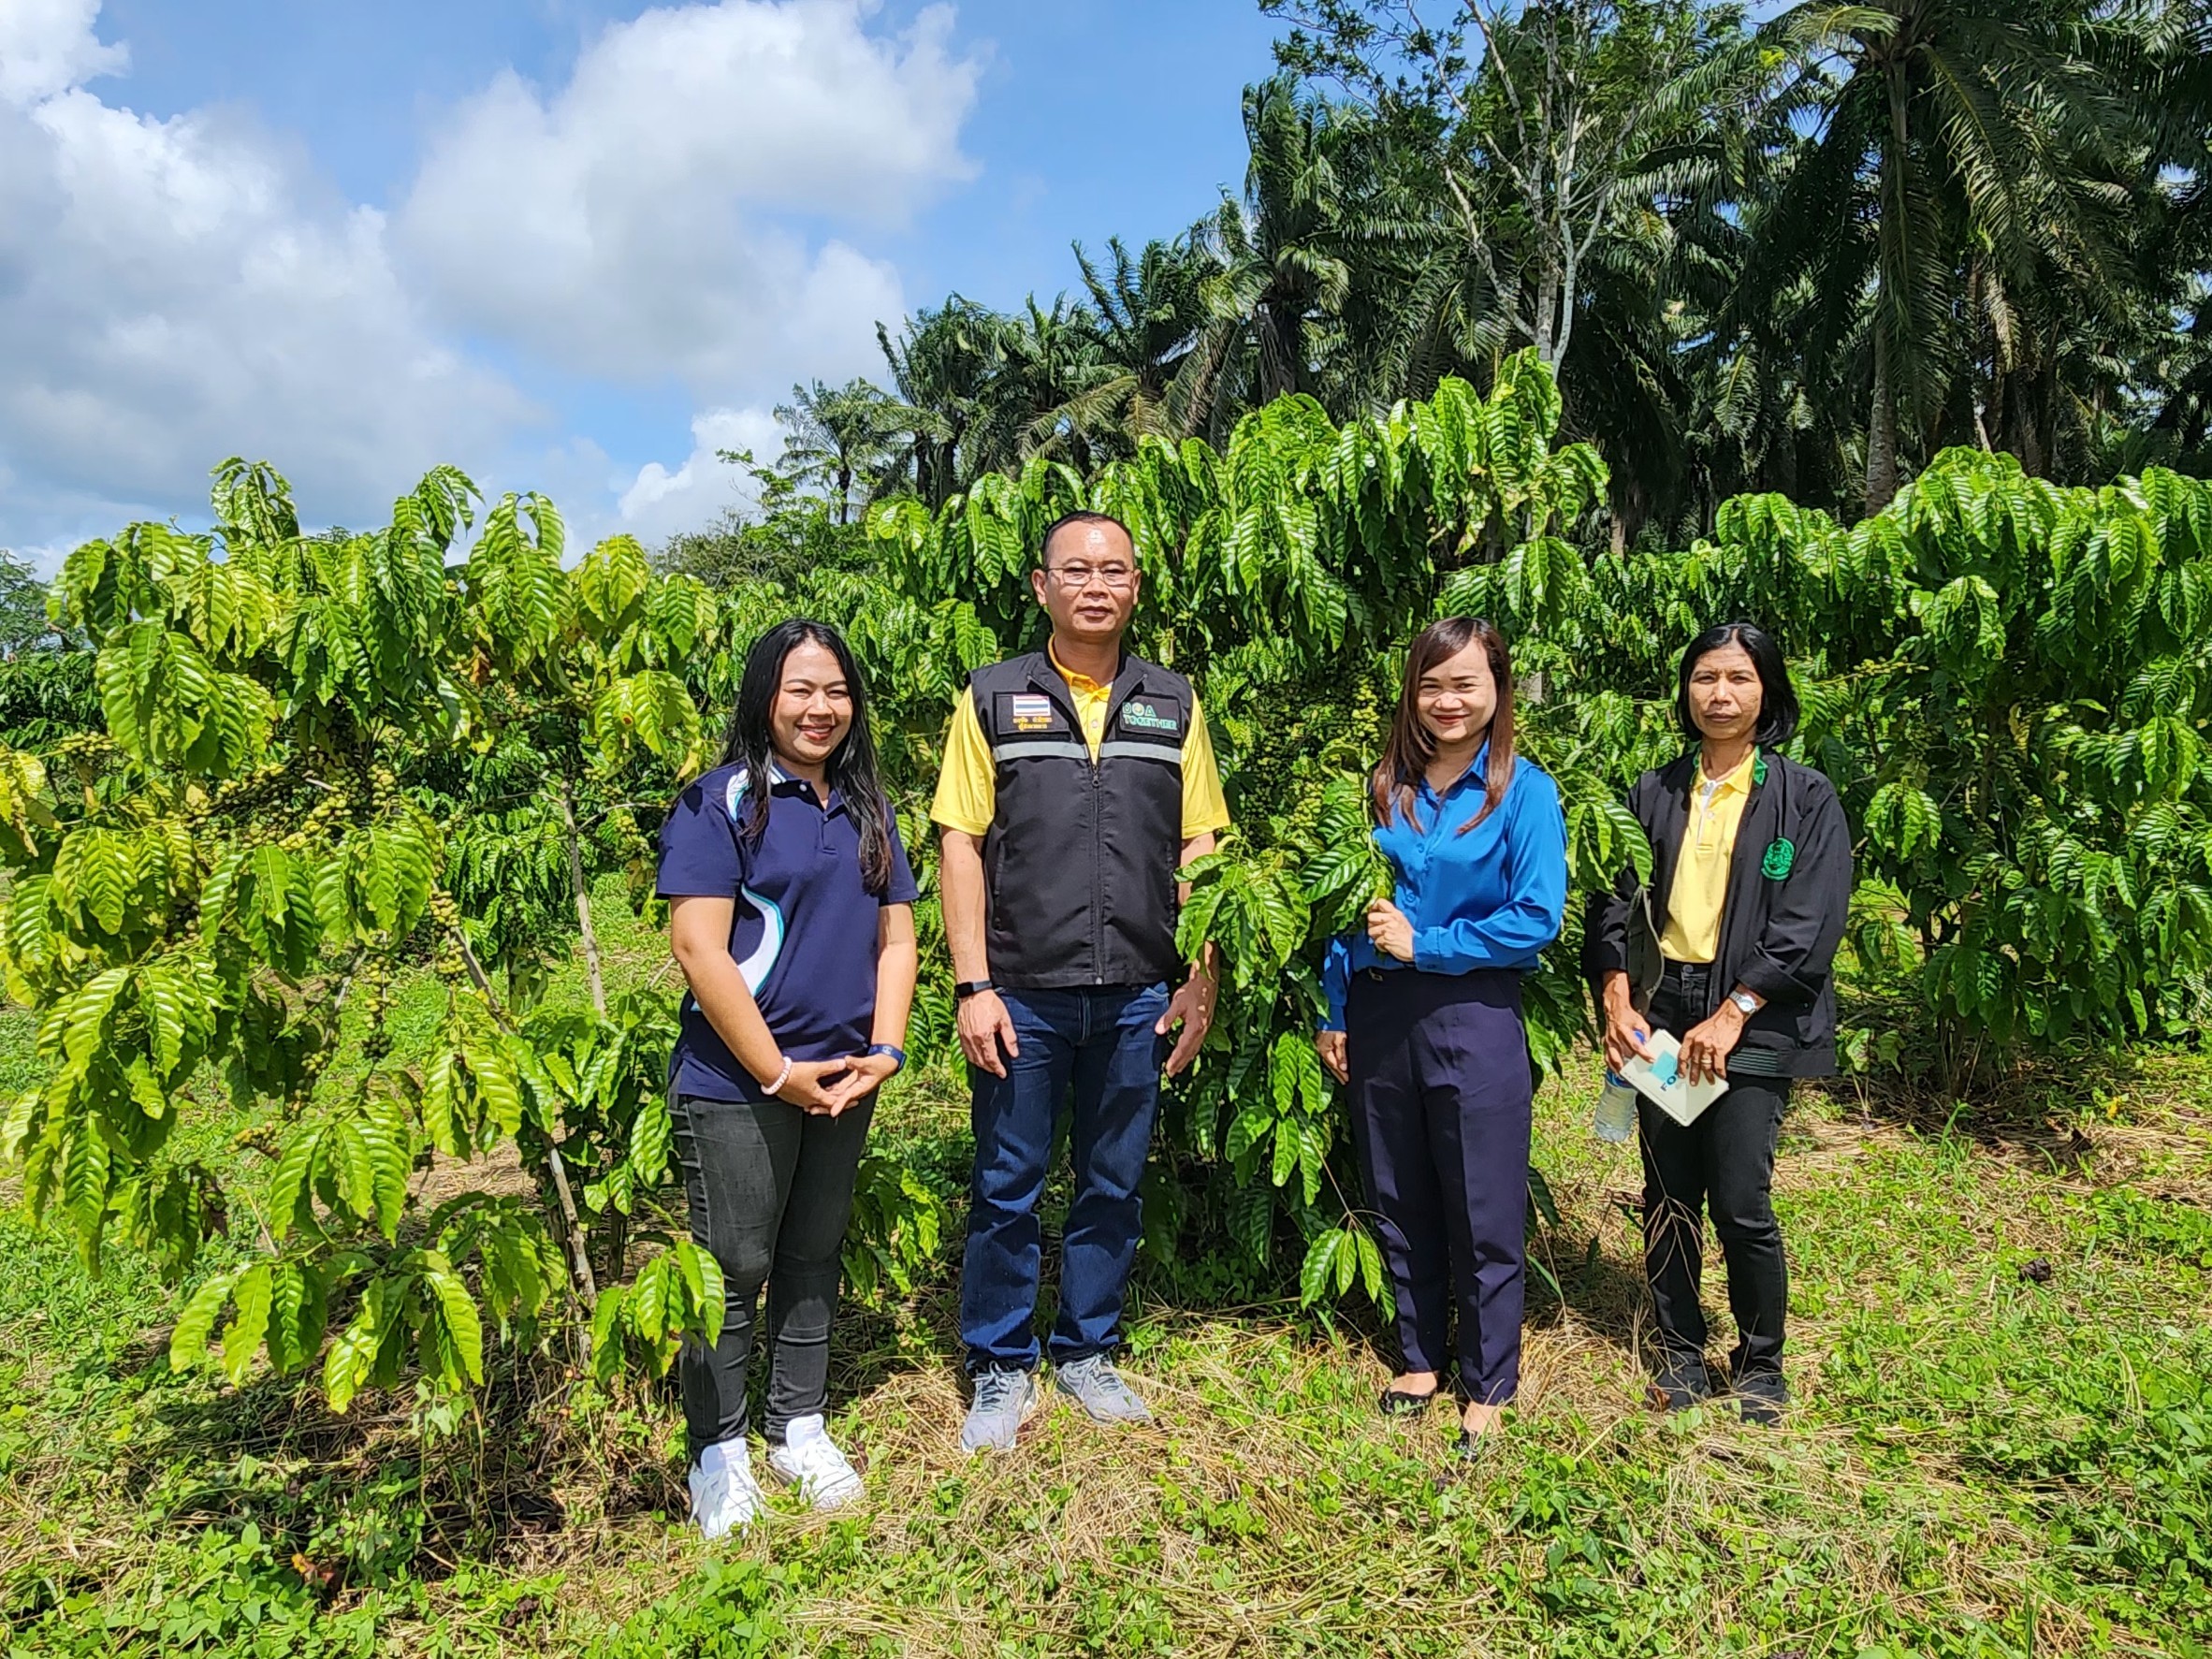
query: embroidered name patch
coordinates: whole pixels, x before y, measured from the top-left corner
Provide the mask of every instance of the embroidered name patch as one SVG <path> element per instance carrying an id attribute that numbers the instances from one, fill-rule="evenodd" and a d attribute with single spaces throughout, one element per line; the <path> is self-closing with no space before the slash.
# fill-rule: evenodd
<path id="1" fill-rule="evenodd" d="M 1013 728 L 1017 733 L 1034 733 L 1052 729 L 1054 722 L 1054 709 L 1050 699 L 1044 695 L 1016 693 L 1010 697 L 1009 718 Z"/>
<path id="2" fill-rule="evenodd" d="M 1121 713 L 1121 724 L 1129 729 L 1172 734 L 1181 731 L 1180 720 L 1172 710 L 1164 711 L 1150 703 L 1132 698 L 1124 704 Z"/>

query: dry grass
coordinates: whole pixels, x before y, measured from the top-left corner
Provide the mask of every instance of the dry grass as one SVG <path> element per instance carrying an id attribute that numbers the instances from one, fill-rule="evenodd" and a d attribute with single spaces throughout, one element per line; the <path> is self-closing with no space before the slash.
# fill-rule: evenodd
<path id="1" fill-rule="evenodd" d="M 2212 1322 L 2205 1273 L 2117 1257 L 2085 1219 L 2092 1192 L 2116 1181 L 2192 1203 L 2212 1200 L 2212 1136 L 2201 1064 L 2155 1062 L 2108 1104 L 1980 1116 L 1972 1131 L 1842 1095 L 1794 1117 L 1779 1178 L 1797 1275 L 1790 1366 L 1803 1402 L 1780 1432 L 1745 1427 L 1722 1406 L 1666 1420 L 1645 1409 L 1635 1355 L 1642 1315 L 1630 1157 L 1583 1134 L 1579 1105 L 1547 1096 L 1538 1138 L 1563 1223 L 1540 1246 L 1567 1298 L 1533 1297 L 1520 1404 L 1502 1439 L 1470 1469 L 1450 1463 L 1451 1412 L 1390 1422 L 1372 1410 L 1389 1369 L 1371 1331 L 1353 1320 L 1322 1327 L 1286 1306 L 1205 1307 L 1151 1280 L 1132 1315 L 1132 1366 L 1161 1419 L 1154 1430 L 1102 1433 L 1055 1403 L 1004 1459 L 964 1460 L 949 1281 L 895 1316 L 851 1316 L 840 1330 L 837 1432 L 868 1475 L 868 1502 L 838 1518 L 801 1514 L 790 1499 L 734 1548 L 710 1551 L 682 1527 L 678 1414 L 668 1393 L 577 1411 L 575 1381 L 541 1371 L 442 1450 L 414 1589 L 397 1600 L 361 1581 L 342 1584 L 333 1608 L 382 1607 L 381 1645 L 389 1653 L 584 1652 L 624 1626 L 635 1651 L 654 1651 L 659 1608 L 682 1603 L 712 1554 L 778 1568 L 771 1608 L 794 1653 L 1521 1654 L 1539 1651 L 1852 1655 L 1871 1642 L 1929 1652 L 2186 1653 L 2125 1586 L 2091 1584 L 2054 1549 L 2043 1516 L 2073 1490 L 2012 1488 L 1979 1462 L 1977 1435 L 1999 1415 L 2061 1435 L 2087 1419 L 2040 1392 L 2069 1333 L 2103 1341 L 2124 1369 L 2159 1351 L 2156 1332 Z M 416 1448 L 406 1402 L 367 1403 L 346 1420 L 298 1406 L 272 1387 L 218 1393 L 198 1383 L 114 1388 L 97 1419 L 16 1448 L 0 1479 L 0 1587 L 45 1579 L 130 1594 L 146 1564 L 203 1528 L 274 1513 L 316 1479 L 342 1505 Z M 44 1400 L 93 1386 L 66 1340 L 67 1305 L 33 1314 L 17 1302 L 6 1341 L 30 1357 L 7 1380 Z M 918 1100 L 885 1125 L 901 1138 L 939 1133 L 954 1108 Z M 1948 1389 L 1941 1344 L 1972 1339 L 1986 1379 Z M 2047 1287 L 2023 1283 L 2016 1263 L 2034 1256 L 2057 1264 Z"/>
<path id="2" fill-rule="evenodd" d="M 1553 1180 L 1564 1214 L 1560 1269 L 1594 1235 L 1600 1267 L 1585 1295 L 1542 1308 L 1525 1341 L 1522 1398 L 1505 1442 L 1467 1472 L 1444 1456 L 1456 1425 L 1445 1407 L 1414 1423 L 1382 1420 L 1370 1404 L 1390 1374 L 1375 1345 L 1348 1326 L 1329 1333 L 1276 1312 L 1142 1308 L 1134 1364 L 1161 1419 L 1155 1430 L 1104 1433 L 1063 1404 L 1046 1410 L 1011 1457 L 968 1462 L 956 1447 L 964 1399 L 953 1366 L 925 1338 L 946 1307 L 920 1309 L 904 1357 L 866 1356 L 847 1368 L 867 1381 L 840 1419 L 871 1483 L 866 1507 L 846 1518 L 808 1517 L 784 1505 L 737 1552 L 792 1569 L 787 1616 L 797 1652 L 1123 1652 L 1162 1639 L 1186 1654 L 1527 1652 L 1532 1645 L 1527 1590 L 1558 1581 L 1557 1532 L 1530 1515 L 1531 1495 L 1565 1483 L 1608 1548 L 1580 1576 L 1632 1601 L 1642 1561 L 1724 1563 L 1669 1631 L 1682 1652 L 1852 1652 L 1868 1626 L 2033 1627 L 2035 1652 L 2168 1652 L 2155 1628 L 2114 1628 L 2091 1611 L 2046 1595 L 2047 1542 L 1959 1465 L 1951 1423 L 1928 1421 L 1926 1402 L 1901 1402 L 1895 1423 L 1828 1409 L 1821 1375 L 1860 1310 L 1846 1295 L 1793 1326 L 1793 1373 L 1806 1402 L 1779 1433 L 1748 1429 L 1719 1406 L 1665 1422 L 1641 1404 L 1633 1228 L 1615 1201 L 1628 1185 L 1625 1168 L 1571 1146 Z M 2082 1164 L 2038 1173 L 2036 1154 L 2063 1132 L 1977 1149 L 1952 1222 L 1983 1251 L 2079 1256 L 2066 1209 L 2101 1173 Z M 1781 1176 L 1784 1214 L 1856 1205 L 1870 1184 L 1915 1175 L 1931 1151 L 1909 1128 L 1812 1114 L 1794 1136 Z M 580 1596 L 553 1629 L 597 1626 L 673 1586 L 704 1551 L 683 1535 L 643 1521 L 602 1535 L 568 1566 Z M 2162 1116 L 2099 1128 L 2095 1157 L 2205 1188 L 2205 1119 L 2178 1102 Z M 1771 1576 L 1794 1562 L 1817 1563 L 1819 1616 L 1748 1641 L 1772 1616 Z M 1966 1273 L 1965 1304 L 2006 1293 L 2012 1274 Z M 601 1577 L 617 1562 L 626 1594 L 603 1597 Z"/>

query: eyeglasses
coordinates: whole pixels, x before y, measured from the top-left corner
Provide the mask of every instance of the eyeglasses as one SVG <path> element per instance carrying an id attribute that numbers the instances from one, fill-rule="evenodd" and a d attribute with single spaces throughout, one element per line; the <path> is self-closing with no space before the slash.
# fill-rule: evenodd
<path id="1" fill-rule="evenodd" d="M 1079 592 L 1095 580 L 1107 589 L 1116 590 L 1127 589 L 1132 584 L 1136 574 L 1132 567 L 1123 564 L 1093 566 L 1080 563 L 1049 568 L 1046 574 L 1065 588 Z"/>

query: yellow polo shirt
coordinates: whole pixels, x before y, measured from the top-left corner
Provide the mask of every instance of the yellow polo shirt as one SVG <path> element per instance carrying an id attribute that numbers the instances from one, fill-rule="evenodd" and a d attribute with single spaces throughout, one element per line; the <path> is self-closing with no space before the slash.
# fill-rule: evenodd
<path id="1" fill-rule="evenodd" d="M 1663 957 L 1683 964 L 1710 964 L 1715 959 L 1728 879 L 1738 830 L 1749 794 L 1756 752 L 1755 748 L 1732 772 L 1710 786 L 1701 766 L 1693 784 L 1687 828 L 1668 892 L 1667 921 L 1659 941 Z"/>
<path id="2" fill-rule="evenodd" d="M 979 837 L 987 833 L 996 815 L 996 763 L 970 694 L 963 693 L 957 700 L 947 736 L 944 763 L 933 803 L 932 817 L 939 825 Z M 1203 710 L 1194 700 L 1190 724 L 1181 748 L 1182 836 L 1185 840 L 1227 828 L 1230 821 Z M 1111 698 L 1111 686 L 1068 669 L 1052 654 L 1053 665 L 1067 682 L 1094 762 L 1102 744 Z"/>

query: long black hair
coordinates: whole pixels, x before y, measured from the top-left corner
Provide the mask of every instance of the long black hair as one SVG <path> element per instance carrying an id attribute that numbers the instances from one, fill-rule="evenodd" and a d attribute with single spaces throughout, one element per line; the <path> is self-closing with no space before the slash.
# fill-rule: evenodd
<path id="1" fill-rule="evenodd" d="M 1797 731 L 1800 718 L 1800 705 L 1779 644 L 1765 630 L 1749 621 L 1738 620 L 1712 626 L 1693 640 L 1681 660 L 1676 710 L 1682 731 L 1693 744 L 1702 739 L 1694 719 L 1688 691 L 1695 665 L 1705 656 L 1730 644 L 1739 645 L 1750 656 L 1762 687 L 1761 711 L 1754 740 L 1762 749 L 1786 743 Z"/>
<path id="2" fill-rule="evenodd" d="M 866 890 L 880 895 L 888 887 L 893 864 L 886 805 L 871 731 L 865 680 L 847 645 L 835 628 L 806 618 L 791 618 L 770 629 L 756 641 L 747 655 L 721 763 L 745 768 L 748 804 L 740 822 L 740 832 L 756 846 L 765 828 L 769 810 L 773 749 L 770 717 L 788 654 L 802 644 L 819 645 L 836 657 L 850 694 L 852 720 L 846 735 L 825 762 L 826 783 L 838 793 L 857 831 L 861 870 Z"/>

